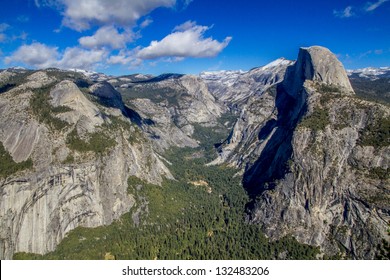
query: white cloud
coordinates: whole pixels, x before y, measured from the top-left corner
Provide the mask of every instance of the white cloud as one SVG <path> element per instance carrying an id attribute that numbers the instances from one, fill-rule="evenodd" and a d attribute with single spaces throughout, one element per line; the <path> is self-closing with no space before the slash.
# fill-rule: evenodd
<path id="1" fill-rule="evenodd" d="M 46 6 L 57 6 L 59 1 L 60 0 L 34 0 L 35 4 L 38 8 Z"/>
<path id="2" fill-rule="evenodd" d="M 174 32 L 177 31 L 182 32 L 192 29 L 194 27 L 196 27 L 196 22 L 192 21 L 187 21 L 180 25 L 176 26 L 173 30 Z M 203 26 L 199 26 L 203 28 L 209 29 L 209 27 Z"/>
<path id="3" fill-rule="evenodd" d="M 362 15 L 368 12 L 371 12 L 375 10 L 381 6 L 385 3 L 390 1 L 390 0 L 378 0 L 376 3 L 368 2 L 363 6 L 357 8 L 350 6 L 349 6 L 342 10 L 334 10 L 333 12 L 334 16 L 341 18 L 349 18 L 358 15 Z"/>
<path id="4" fill-rule="evenodd" d="M 190 3 L 194 1 L 195 0 L 177 0 L 176 6 L 176 10 L 181 11 L 186 9 L 190 4 Z"/>
<path id="5" fill-rule="evenodd" d="M 107 59 L 107 63 L 112 64 L 121 64 L 123 65 L 135 63 L 141 63 L 142 61 L 136 55 L 139 50 L 139 48 L 136 48 L 132 50 L 122 50 L 116 55 L 112 55 Z"/>
<path id="6" fill-rule="evenodd" d="M 141 28 L 145 28 L 154 22 L 153 21 L 151 18 L 148 18 L 144 20 L 140 25 Z"/>
<path id="7" fill-rule="evenodd" d="M 56 64 L 56 62 L 58 55 L 58 51 L 56 47 L 50 47 L 40 43 L 34 43 L 30 45 L 23 45 L 10 56 L 5 58 L 5 64 L 9 64 L 13 62 L 21 62 L 29 66 L 40 68 L 44 68 L 51 67 Z"/>
<path id="8" fill-rule="evenodd" d="M 6 35 L 1 33 L 0 34 L 0 43 L 4 42 L 6 39 Z"/>
<path id="9" fill-rule="evenodd" d="M 39 43 L 34 43 L 30 45 L 24 45 L 20 47 L 10 56 L 5 58 L 5 64 L 18 63 L 22 63 L 31 67 L 40 69 L 42 68 L 55 67 L 67 69 L 72 68 L 77 68 L 90 70 L 94 68 L 107 57 L 108 53 L 106 50 L 87 50 L 77 47 L 71 48 L 67 48 L 63 53 L 59 53 L 57 47 L 52 47 Z"/>
<path id="10" fill-rule="evenodd" d="M 12 36 L 12 40 L 19 40 L 17 39 L 23 40 L 23 41 L 27 39 L 28 35 L 28 33 L 27 33 L 23 31 L 24 32 L 22 32 L 18 35 L 14 35 Z"/>
<path id="11" fill-rule="evenodd" d="M 113 55 L 108 58 L 107 61 L 108 64 L 124 65 L 128 66 L 129 69 L 134 69 L 139 67 L 143 64 L 143 60 L 137 57 L 137 52 L 139 51 L 139 47 L 136 48 L 132 50 L 121 50 L 117 55 Z"/>
<path id="12" fill-rule="evenodd" d="M 390 0 L 380 0 L 374 3 L 368 2 L 366 5 L 365 11 L 369 12 L 373 11 L 378 8 L 385 3 L 389 1 Z"/>
<path id="13" fill-rule="evenodd" d="M 133 35 L 130 31 L 122 33 L 119 33 L 115 27 L 111 26 L 104 26 L 99 29 L 93 36 L 82 37 L 78 40 L 81 46 L 88 48 L 109 47 L 113 49 L 117 49 L 124 48 L 127 43 L 133 41 Z"/>
<path id="14" fill-rule="evenodd" d="M 124 27 L 134 26 L 139 19 L 153 10 L 159 7 L 172 7 L 176 4 L 176 0 L 114 0 L 116 1 L 108 0 L 57 0 L 63 5 L 63 25 L 79 31 L 86 30 L 90 28 L 92 24 L 101 25 L 114 25 Z"/>
<path id="15" fill-rule="evenodd" d="M 67 48 L 65 51 L 61 60 L 57 62 L 58 67 L 67 69 L 72 68 L 84 69 L 89 70 L 95 69 L 98 65 L 100 63 L 107 57 L 108 53 L 105 49 L 99 50 L 87 50 L 77 47 Z"/>
<path id="16" fill-rule="evenodd" d="M 349 18 L 355 15 L 352 10 L 353 9 L 352 6 L 349 6 L 347 7 L 343 10 L 334 10 L 333 12 L 334 16 L 341 18 Z"/>
<path id="17" fill-rule="evenodd" d="M 152 41 L 149 46 L 140 50 L 137 55 L 140 59 L 154 59 L 164 57 L 176 57 L 180 58 L 191 57 L 213 57 L 217 55 L 228 45 L 232 38 L 233 37 L 226 37 L 223 42 L 220 42 L 211 38 L 204 38 L 204 33 L 211 27 L 195 25 L 197 24 L 194 22 L 189 21 L 176 27 L 173 32 L 160 41 Z"/>

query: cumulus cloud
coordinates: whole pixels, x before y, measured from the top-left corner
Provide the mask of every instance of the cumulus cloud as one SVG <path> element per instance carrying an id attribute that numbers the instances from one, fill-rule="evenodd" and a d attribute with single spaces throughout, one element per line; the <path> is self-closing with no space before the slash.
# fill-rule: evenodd
<path id="1" fill-rule="evenodd" d="M 390 0 L 380 0 L 374 3 L 368 2 L 366 5 L 365 11 L 366 10 L 368 12 L 374 11 L 375 10 L 385 3 L 389 1 Z"/>
<path id="2" fill-rule="evenodd" d="M 79 31 L 86 30 L 90 28 L 94 24 L 102 26 L 107 25 L 115 25 L 123 27 L 130 26 L 134 26 L 139 19 L 159 7 L 174 7 L 176 0 L 131 0 L 133 1 L 123 0 L 56 0 L 57 5 L 53 4 L 53 0 L 46 0 L 42 1 L 35 0 L 37 7 L 44 4 L 48 5 L 55 6 L 63 11 L 63 25 Z"/>
<path id="3" fill-rule="evenodd" d="M 98 29 L 96 33 L 92 36 L 82 37 L 78 40 L 81 46 L 89 48 L 109 47 L 113 49 L 119 49 L 125 47 L 126 43 L 133 41 L 133 35 L 131 32 L 119 33 L 115 27 L 111 26 L 105 26 L 99 29 Z"/>
<path id="4" fill-rule="evenodd" d="M 139 60 L 136 56 L 136 55 L 139 50 L 139 48 L 136 48 L 132 50 L 122 50 L 116 55 L 112 55 L 108 58 L 107 63 L 112 64 L 120 64 L 124 65 L 129 64 L 137 60 Z"/>
<path id="5" fill-rule="evenodd" d="M 88 50 L 77 47 L 72 48 L 68 48 L 62 53 L 59 52 L 57 47 L 52 47 L 39 43 L 33 43 L 33 44 L 20 46 L 12 55 L 5 58 L 5 63 L 9 64 L 14 63 L 21 63 L 34 68 L 42 68 L 55 67 L 67 69 L 72 68 L 89 69 L 94 69 L 100 62 L 106 58 L 108 54 L 106 50 Z"/>
<path id="6" fill-rule="evenodd" d="M 72 68 L 84 69 L 88 70 L 95 69 L 101 61 L 102 61 L 107 57 L 108 53 L 105 49 L 97 50 L 87 50 L 77 47 L 67 48 L 64 53 L 62 59 L 57 62 L 58 67 L 67 69 Z"/>
<path id="7" fill-rule="evenodd" d="M 21 62 L 29 66 L 40 68 L 44 68 L 51 67 L 56 64 L 57 58 L 59 54 L 57 47 L 52 47 L 39 43 L 34 43 L 30 45 L 23 45 L 18 49 L 10 56 L 5 58 L 5 63 L 9 64 L 15 62 Z"/>
<path id="8" fill-rule="evenodd" d="M 352 6 L 349 6 L 347 7 L 343 10 L 334 10 L 333 12 L 334 16 L 341 18 L 349 18 L 355 15 L 352 10 L 353 9 Z"/>
<path id="9" fill-rule="evenodd" d="M 205 39 L 204 34 L 211 27 L 196 25 L 196 22 L 189 21 L 176 27 L 173 32 L 160 41 L 152 41 L 149 46 L 140 50 L 137 55 L 140 59 L 154 59 L 164 57 L 176 57 L 180 58 L 191 57 L 213 57 L 217 55 L 228 45 L 232 38 L 233 37 L 226 37 L 222 43 L 210 37 Z"/>
<path id="10" fill-rule="evenodd" d="M 113 55 L 108 58 L 107 61 L 108 64 L 114 64 L 127 65 L 131 68 L 134 68 L 139 66 L 143 63 L 142 59 L 138 58 L 136 54 L 138 53 L 139 48 L 137 48 L 133 50 L 121 50 L 117 55 Z"/>

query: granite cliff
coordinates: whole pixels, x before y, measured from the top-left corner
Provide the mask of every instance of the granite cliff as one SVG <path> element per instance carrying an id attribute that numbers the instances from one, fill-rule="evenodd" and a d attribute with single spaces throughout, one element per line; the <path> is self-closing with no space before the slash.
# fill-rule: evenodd
<path id="1" fill-rule="evenodd" d="M 224 162 L 241 168 L 243 176 L 243 184 L 252 198 L 247 207 L 248 218 L 250 222 L 260 225 L 269 237 L 278 239 L 283 236 L 291 235 L 301 242 L 321 247 L 328 255 L 345 254 L 353 258 L 375 258 L 376 248 L 382 247 L 382 241 L 388 242 L 389 214 L 389 183 L 388 168 L 390 156 L 389 151 L 389 110 L 388 106 L 360 99 L 356 97 L 344 69 L 335 56 L 328 49 L 321 47 L 300 48 L 297 62 L 285 68 L 285 75 L 282 81 L 260 87 L 258 102 L 254 104 L 252 96 L 247 98 L 241 107 L 241 114 L 230 136 L 220 147 L 220 156 L 213 164 Z"/>

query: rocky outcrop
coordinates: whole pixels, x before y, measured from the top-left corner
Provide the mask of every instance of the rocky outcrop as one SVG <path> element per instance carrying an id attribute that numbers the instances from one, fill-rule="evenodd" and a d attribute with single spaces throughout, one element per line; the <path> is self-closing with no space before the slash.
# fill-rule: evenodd
<path id="1" fill-rule="evenodd" d="M 84 128 L 89 132 L 94 132 L 96 126 L 102 125 L 104 122 L 102 114 L 96 105 L 87 99 L 76 85 L 71 81 L 66 80 L 59 83 L 50 91 L 51 103 L 54 107 L 58 107 L 63 106 L 73 109 L 68 112 L 65 112 L 58 115 L 58 117 L 64 120 L 69 123 L 74 124 L 81 122 L 80 126 Z"/>
<path id="2" fill-rule="evenodd" d="M 116 84 L 117 88 L 126 98 L 126 105 L 134 109 L 140 114 L 140 118 L 146 120 L 144 129 L 161 152 L 172 146 L 185 147 L 197 147 L 198 143 L 193 136 L 195 124 L 205 127 L 215 127 L 218 123 L 218 119 L 225 110 L 209 91 L 205 83 L 200 78 L 193 76 L 176 75 L 172 74 L 154 78 L 147 81 L 135 82 L 131 84 L 126 83 L 124 89 L 117 79 Z M 135 92 L 137 97 L 133 98 Z"/>
<path id="3" fill-rule="evenodd" d="M 144 119 L 150 115 L 154 125 L 145 128 L 149 133 L 150 137 L 152 137 L 152 141 L 163 151 L 173 146 L 182 147 L 197 147 L 198 143 L 191 137 L 194 129 L 191 124 L 186 124 L 183 126 L 175 125 L 173 113 L 170 109 L 164 106 L 160 106 L 156 104 L 149 99 L 144 98 L 142 99 L 133 99 L 131 102 Z"/>
<path id="4" fill-rule="evenodd" d="M 303 83 L 307 80 L 314 81 L 334 86 L 343 90 L 344 93 L 350 95 L 354 93 L 346 72 L 342 64 L 332 52 L 324 47 L 314 46 L 315 47 L 301 48 L 298 55 L 298 59 L 293 67 L 289 67 L 289 72 L 286 76 L 284 82 L 287 92 L 293 93 L 297 93 L 301 90 Z"/>
<path id="5" fill-rule="evenodd" d="M 264 79 L 260 79 L 250 87 L 241 85 L 249 84 L 249 78 L 239 81 L 248 74 L 240 74 L 234 82 L 228 80 L 229 84 L 218 85 L 215 77 L 209 82 L 212 90 L 222 95 L 225 89 L 227 95 L 223 97 L 229 106 L 239 111 L 240 115 L 229 137 L 219 148 L 219 156 L 212 164 L 227 163 L 240 168 L 243 175 L 243 184 L 253 201 L 248 204 L 248 218 L 252 223 L 259 224 L 270 239 L 277 239 L 287 235 L 292 235 L 300 242 L 320 247 L 326 255 L 348 256 L 350 258 L 370 259 L 375 258 L 377 248 L 382 246 L 382 240 L 390 241 L 387 232 L 390 219 L 389 188 L 388 166 L 389 162 L 389 139 L 375 140 L 376 134 L 388 135 L 389 107 L 362 100 L 355 96 L 347 75 L 342 65 L 328 49 L 321 47 L 300 48 L 297 61 L 279 69 L 283 75 L 267 84 Z M 239 91 L 242 99 L 232 99 L 229 88 L 234 88 L 237 83 L 243 91 Z"/>
<path id="6" fill-rule="evenodd" d="M 213 73 L 214 72 L 205 72 L 201 74 L 201 78 L 206 82 L 212 94 L 218 98 L 218 100 L 223 102 L 229 107 L 234 108 L 238 106 L 242 106 L 247 103 L 247 99 L 254 95 L 261 95 L 269 87 L 282 81 L 287 67 L 292 65 L 295 62 L 281 58 L 280 58 L 262 67 L 255 68 L 247 72 L 239 71 L 225 71 Z"/>
<path id="7" fill-rule="evenodd" d="M 48 79 L 45 72 L 36 72 L 33 76 L 21 77 L 18 85 L 0 95 L 0 141 L 16 163 L 31 159 L 34 166 L 29 169 L 6 175 L 0 179 L 0 259 L 11 259 L 14 253 L 23 251 L 43 254 L 53 250 L 69 231 L 79 226 L 94 227 L 109 224 L 134 207 L 138 207 L 132 194 L 127 192 L 127 180 L 129 176 L 135 176 L 154 184 L 161 184 L 163 178 L 174 179 L 160 157 L 154 150 L 152 144 L 143 132 L 116 108 L 110 108 L 97 103 L 80 91 L 73 80 L 65 80 L 58 82 L 54 79 Z M 41 105 L 53 109 L 37 115 L 31 108 L 31 102 L 37 94 L 48 95 L 47 105 L 44 97 Z M 95 151 L 91 143 L 82 150 L 78 150 L 77 145 L 90 142 L 93 136 L 98 141 L 105 141 L 110 143 L 99 143 L 107 149 Z M 50 121 L 55 121 L 59 119 L 64 120 L 60 129 L 50 125 Z M 34 80 L 34 89 L 29 83 Z M 71 139 L 78 139 L 73 145 Z M 35 88 L 48 90 L 34 91 Z M 17 73 L 10 78 L 18 77 Z M 41 80 L 41 87 L 37 86 Z M 99 140 L 100 135 L 105 136 Z"/>
<path id="8" fill-rule="evenodd" d="M 218 147 L 219 157 L 210 164 L 218 164 L 227 162 L 236 167 L 245 169 L 247 164 L 252 164 L 257 157 L 258 157 L 268 141 L 264 137 L 270 134 L 276 126 L 276 122 L 279 112 L 277 106 L 287 104 L 287 100 L 282 101 L 283 97 L 279 96 L 277 104 L 277 85 L 282 82 L 286 71 L 294 62 L 283 59 L 278 59 L 265 66 L 253 69 L 246 73 L 242 73 L 232 81 L 231 79 L 227 80 L 221 77 L 220 79 L 205 79 L 211 88 L 213 94 L 219 96 L 219 100 L 224 102 L 233 111 L 239 111 L 239 116 L 235 123 L 231 133 L 226 141 Z"/>
<path id="9" fill-rule="evenodd" d="M 334 56 L 326 49 L 318 47 L 301 49 L 296 65 L 287 71 L 284 82 L 278 90 L 281 96 L 284 91 L 295 98 L 294 109 L 290 109 L 289 119 L 298 121 L 281 122 L 294 130 L 288 130 L 278 127 L 266 137 L 274 147 L 278 143 L 273 149 L 264 148 L 256 162 L 245 172 L 244 182 L 252 193 L 256 193 L 256 199 L 250 209 L 252 222 L 260 224 L 269 237 L 276 238 L 291 234 L 301 242 L 321 247 L 327 255 L 345 254 L 353 258 L 374 258 L 377 246 L 381 246 L 383 239 L 388 241 L 387 229 L 390 219 L 388 197 L 390 191 L 388 176 L 374 175 L 373 170 L 387 173 L 389 161 L 389 146 L 385 143 L 369 142 L 365 138 L 372 125 L 376 124 L 380 127 L 384 119 L 388 119 L 390 113 L 388 107 L 360 100 L 353 96 L 353 92 L 344 69 Z M 281 156 L 286 153 L 290 153 L 288 158 Z M 281 131 L 279 136 L 275 137 L 277 131 Z M 373 153 L 368 156 L 368 149 Z"/>
<path id="10" fill-rule="evenodd" d="M 30 252 L 42 254 L 55 250 L 56 246 L 64 237 L 66 233 L 78 226 L 95 227 L 110 223 L 123 213 L 129 211 L 134 205 L 134 198 L 127 194 L 127 174 L 123 172 L 116 172 L 114 178 L 109 178 L 105 169 L 94 163 L 88 163 L 80 165 L 73 165 L 57 167 L 52 167 L 45 171 L 6 180 L 2 180 L 0 195 L 2 200 L 2 205 L 0 209 L 1 225 L 1 245 L 0 249 L 1 259 L 10 259 L 15 252 Z"/>
<path id="11" fill-rule="evenodd" d="M 288 169 L 285 175 L 277 181 L 267 182 L 269 189 L 263 188 L 252 210 L 252 222 L 261 224 L 268 236 L 276 238 L 292 233 L 300 242 L 322 247 L 328 255 L 347 253 L 349 257 L 371 259 L 375 257 L 375 249 L 382 244 L 382 239 L 389 241 L 387 233 L 390 217 L 389 192 L 389 178 L 385 175 L 375 175 L 377 171 L 387 173 L 389 166 L 389 147 L 373 144 L 361 144 L 362 136 L 372 123 L 372 115 L 389 117 L 389 111 L 386 107 L 360 101 L 352 97 L 334 97 L 321 107 L 316 101 L 309 106 L 314 108 L 311 115 L 307 116 L 294 132 L 292 139 L 292 157 L 286 164 Z M 326 124 L 321 129 L 315 127 L 319 111 L 325 112 Z M 321 98 L 319 92 L 310 92 L 313 97 Z"/>
<path id="12" fill-rule="evenodd" d="M 110 83 L 106 82 L 102 82 L 91 85 L 89 89 L 93 95 L 97 96 L 101 101 L 103 103 L 107 106 L 110 106 L 119 109 L 123 112 L 125 112 L 125 106 L 123 102 L 122 98 L 119 92 L 115 90 L 113 86 Z"/>

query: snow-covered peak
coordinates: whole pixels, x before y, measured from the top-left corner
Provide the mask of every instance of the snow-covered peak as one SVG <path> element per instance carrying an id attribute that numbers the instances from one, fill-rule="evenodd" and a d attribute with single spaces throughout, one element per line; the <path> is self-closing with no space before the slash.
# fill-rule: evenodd
<path id="1" fill-rule="evenodd" d="M 69 69 L 69 71 L 71 71 L 84 74 L 87 75 L 97 74 L 97 72 L 92 71 L 88 70 L 73 68 Z"/>
<path id="2" fill-rule="evenodd" d="M 358 75 L 359 77 L 368 79 L 373 80 L 375 80 L 379 78 L 390 78 L 390 67 L 382 67 L 378 68 L 370 67 L 366 67 L 368 68 L 364 68 L 353 70 L 347 70 L 348 76 Z"/>
<path id="3" fill-rule="evenodd" d="M 15 66 L 10 68 L 12 70 L 20 70 L 25 71 L 23 70 L 27 70 L 29 69 L 19 66 Z"/>
<path id="4" fill-rule="evenodd" d="M 208 71 L 200 73 L 200 77 L 205 80 L 209 82 L 214 82 L 222 84 L 226 86 L 230 86 L 234 84 L 236 80 L 244 74 L 248 72 L 240 70 L 239 70 L 223 70 L 219 71 L 216 71 L 212 72 Z"/>
<path id="5" fill-rule="evenodd" d="M 110 76 L 105 75 L 105 74 L 92 71 L 88 70 L 78 69 L 69 69 L 69 71 L 71 71 L 75 72 L 80 73 L 92 80 L 102 82 L 100 81 L 105 81 L 111 78 Z"/>
<path id="6" fill-rule="evenodd" d="M 245 73 L 246 73 L 246 71 L 238 70 L 222 70 L 218 71 L 205 71 L 200 73 L 199 76 L 204 79 L 207 80 L 212 80 L 229 79 L 236 78 L 241 75 Z"/>
<path id="7" fill-rule="evenodd" d="M 293 61 L 285 59 L 286 58 L 279 58 L 266 65 L 260 68 L 263 70 L 273 69 L 279 67 L 283 67 L 287 65 L 289 65 L 293 63 Z"/>

